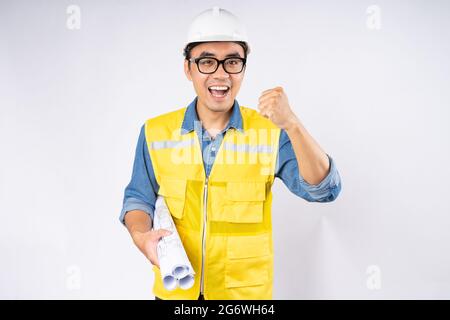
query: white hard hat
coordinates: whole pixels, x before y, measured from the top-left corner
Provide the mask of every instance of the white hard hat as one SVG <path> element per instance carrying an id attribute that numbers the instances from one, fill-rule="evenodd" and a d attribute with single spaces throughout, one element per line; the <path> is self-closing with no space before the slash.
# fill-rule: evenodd
<path id="1" fill-rule="evenodd" d="M 223 41 L 241 41 L 246 43 L 248 48 L 247 54 L 251 51 L 248 42 L 247 33 L 245 27 L 235 15 L 228 11 L 217 6 L 204 11 L 194 18 L 189 28 L 186 44 L 198 42 Z"/>

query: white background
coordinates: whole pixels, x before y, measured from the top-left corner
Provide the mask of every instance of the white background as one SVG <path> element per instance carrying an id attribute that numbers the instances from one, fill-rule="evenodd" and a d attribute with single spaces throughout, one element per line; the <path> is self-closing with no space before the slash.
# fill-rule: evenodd
<path id="1" fill-rule="evenodd" d="M 292 108 L 323 149 L 334 158 L 343 182 L 342 192 L 335 202 L 325 204 L 309 203 L 291 194 L 280 180 L 275 183 L 273 209 L 275 252 L 274 299 L 344 298 L 376 299 L 387 298 L 450 298 L 450 257 L 449 146 L 450 2 L 444 1 L 262 1 L 1 1 L 0 5 L 0 298 L 123 299 L 152 299 L 153 276 L 150 264 L 134 246 L 126 230 L 118 221 L 125 187 L 130 179 L 135 148 L 140 128 L 146 119 L 187 105 L 195 96 L 192 84 L 184 76 L 182 50 L 189 22 L 198 13 L 215 5 L 222 5 L 240 17 L 247 25 L 251 48 L 245 80 L 237 99 L 241 105 L 256 108 L 259 95 L 263 90 L 280 85 L 284 87 Z M 67 7 L 73 4 L 81 8 L 81 29 L 70 30 L 67 26 Z M 374 29 L 373 14 L 366 12 L 371 4 L 381 9 L 380 29 Z"/>

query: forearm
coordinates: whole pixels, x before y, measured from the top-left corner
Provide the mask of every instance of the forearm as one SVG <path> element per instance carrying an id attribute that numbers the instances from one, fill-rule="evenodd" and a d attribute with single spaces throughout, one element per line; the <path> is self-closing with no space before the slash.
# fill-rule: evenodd
<path id="1" fill-rule="evenodd" d="M 125 216 L 125 224 L 134 242 L 142 252 L 142 235 L 152 229 L 152 220 L 150 216 L 145 212 L 141 210 L 130 210 Z"/>
<path id="2" fill-rule="evenodd" d="M 326 154 L 317 143 L 298 119 L 296 119 L 286 130 L 292 145 L 297 161 L 300 173 L 305 181 L 310 184 L 318 184 L 326 177 L 329 172 L 330 167 L 329 164 L 329 160 Z"/>

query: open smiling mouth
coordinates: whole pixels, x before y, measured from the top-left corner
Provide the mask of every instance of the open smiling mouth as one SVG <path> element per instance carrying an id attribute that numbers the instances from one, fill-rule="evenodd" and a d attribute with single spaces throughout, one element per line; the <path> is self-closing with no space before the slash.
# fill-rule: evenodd
<path id="1" fill-rule="evenodd" d="M 212 86 L 208 87 L 208 90 L 213 97 L 216 98 L 225 98 L 228 94 L 230 90 L 230 87 L 228 86 Z"/>

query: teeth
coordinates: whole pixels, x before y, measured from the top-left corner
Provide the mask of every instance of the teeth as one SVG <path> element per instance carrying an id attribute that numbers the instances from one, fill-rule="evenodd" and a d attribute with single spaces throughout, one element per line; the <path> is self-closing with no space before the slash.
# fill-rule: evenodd
<path id="1" fill-rule="evenodd" d="M 224 86 L 212 86 L 210 87 L 209 88 L 209 89 L 216 90 L 226 90 L 230 87 Z"/>

